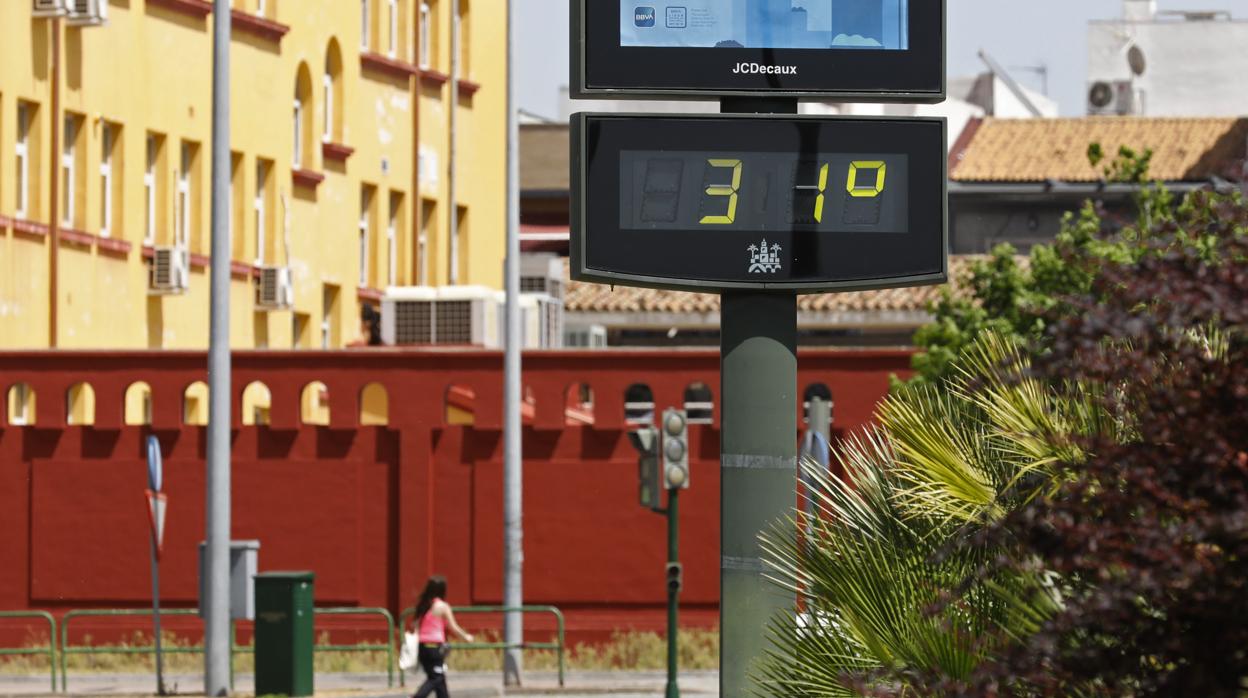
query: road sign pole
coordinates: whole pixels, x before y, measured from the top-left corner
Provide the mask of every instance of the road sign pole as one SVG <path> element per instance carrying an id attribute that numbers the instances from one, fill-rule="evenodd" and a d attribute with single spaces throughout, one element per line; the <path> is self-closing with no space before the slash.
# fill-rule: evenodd
<path id="1" fill-rule="evenodd" d="M 167 695 L 163 678 L 163 664 L 161 635 L 159 577 L 159 563 L 154 530 L 150 544 L 151 552 L 151 567 L 153 598 L 154 639 L 157 694 L 161 696 Z"/>
<path id="2" fill-rule="evenodd" d="M 752 693 L 747 672 L 768 646 L 767 626 L 774 615 L 792 609 L 794 600 L 766 581 L 758 535 L 794 507 L 796 493 L 796 294 L 790 293 L 732 292 L 721 296 L 721 618 L 720 695 L 741 697 Z"/>

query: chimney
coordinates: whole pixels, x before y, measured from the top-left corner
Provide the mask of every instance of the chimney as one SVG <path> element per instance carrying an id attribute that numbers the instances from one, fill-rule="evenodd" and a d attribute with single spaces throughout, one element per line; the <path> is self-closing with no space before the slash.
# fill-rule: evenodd
<path id="1" fill-rule="evenodd" d="M 1157 4 L 1156 0 L 1124 0 L 1124 17 L 1127 22 L 1147 22 L 1151 21 L 1155 18 L 1157 11 Z"/>

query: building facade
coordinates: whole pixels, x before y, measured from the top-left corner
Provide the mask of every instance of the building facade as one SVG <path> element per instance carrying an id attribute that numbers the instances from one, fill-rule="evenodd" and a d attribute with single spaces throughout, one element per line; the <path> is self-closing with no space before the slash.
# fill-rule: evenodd
<path id="1" fill-rule="evenodd" d="M 240 348 L 337 348 L 361 341 L 360 314 L 390 286 L 470 284 L 501 288 L 504 241 L 505 63 L 506 15 L 471 0 L 445 0 L 232 0 L 230 95 L 231 344 Z M 11 28 L 0 48 L 0 348 L 191 349 L 208 345 L 210 224 L 213 5 L 205 0 L 101 0 L 108 19 L 97 27 L 35 16 L 32 0 L 0 2 L 0 26 Z"/>

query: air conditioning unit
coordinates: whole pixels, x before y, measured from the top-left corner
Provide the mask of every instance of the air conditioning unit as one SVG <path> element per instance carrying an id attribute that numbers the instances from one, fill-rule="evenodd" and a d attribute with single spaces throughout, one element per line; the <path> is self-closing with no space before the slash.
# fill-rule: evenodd
<path id="1" fill-rule="evenodd" d="M 562 301 L 564 297 L 564 264 L 561 258 L 553 254 L 523 254 L 521 258 L 520 289 L 522 293 L 536 293 L 545 294 Z"/>
<path id="2" fill-rule="evenodd" d="M 69 0 L 69 13 L 66 24 L 81 26 L 97 26 L 104 25 L 107 21 L 108 0 Z"/>
<path id="3" fill-rule="evenodd" d="M 564 334 L 564 347 L 569 348 L 578 348 L 599 349 L 608 347 L 608 331 L 603 325 L 590 325 L 586 326 L 568 327 Z"/>
<path id="4" fill-rule="evenodd" d="M 522 320 L 522 347 L 532 349 L 557 349 L 563 347 L 563 302 L 546 294 L 530 293 L 522 293 L 520 300 Z"/>
<path id="5" fill-rule="evenodd" d="M 33 0 L 32 16 L 38 18 L 57 17 L 67 15 L 69 8 L 69 0 Z"/>
<path id="6" fill-rule="evenodd" d="M 290 310 L 294 304 L 293 282 L 291 272 L 288 267 L 279 267 L 261 266 L 259 270 L 256 291 L 256 304 L 258 308 L 265 310 Z"/>
<path id="7" fill-rule="evenodd" d="M 501 313 L 495 290 L 489 288 L 470 286 L 440 287 L 392 287 L 387 289 L 382 301 L 382 342 L 391 345 L 452 345 L 497 348 L 501 345 L 500 322 Z"/>
<path id="8" fill-rule="evenodd" d="M 1129 115 L 1137 113 L 1137 103 L 1135 90 L 1131 81 L 1094 81 L 1089 87 L 1087 108 L 1090 115 Z"/>
<path id="9" fill-rule="evenodd" d="M 150 270 L 149 285 L 149 294 L 158 295 L 180 294 L 189 289 L 189 253 L 185 248 L 177 247 L 162 247 L 154 247 Z"/>

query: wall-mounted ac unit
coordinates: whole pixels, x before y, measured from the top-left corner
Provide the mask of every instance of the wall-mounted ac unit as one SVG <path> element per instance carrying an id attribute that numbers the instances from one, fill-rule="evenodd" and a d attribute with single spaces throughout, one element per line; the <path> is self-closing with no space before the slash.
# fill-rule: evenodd
<path id="1" fill-rule="evenodd" d="M 382 301 L 382 340 L 386 345 L 451 345 L 496 348 L 500 346 L 500 312 L 496 291 L 488 288 L 471 286 L 440 287 L 392 287 L 387 289 Z"/>
<path id="2" fill-rule="evenodd" d="M 1089 86 L 1087 109 L 1089 115 L 1130 115 L 1138 113 L 1136 96 L 1134 87 L 1131 81 L 1095 81 Z"/>
<path id="3" fill-rule="evenodd" d="M 81 26 L 98 26 L 106 24 L 107 20 L 108 0 L 69 0 L 69 13 L 66 24 Z"/>
<path id="4" fill-rule="evenodd" d="M 608 347 L 608 331 L 603 325 L 589 325 L 587 326 L 575 326 L 566 328 L 564 334 L 564 347 L 569 348 L 578 348 L 599 349 Z"/>
<path id="5" fill-rule="evenodd" d="M 563 347 L 563 302 L 546 294 L 522 293 L 520 301 L 522 320 L 522 347 L 532 349 L 557 349 Z"/>
<path id="6" fill-rule="evenodd" d="M 522 293 L 538 293 L 548 295 L 560 301 L 564 299 L 564 264 L 561 258 L 553 254 L 521 254 L 520 289 Z"/>
<path id="7" fill-rule="evenodd" d="M 288 267 L 261 266 L 259 270 L 256 284 L 256 306 L 263 310 L 289 310 L 294 306 L 294 300 L 293 281 L 291 271 Z"/>
<path id="8" fill-rule="evenodd" d="M 151 263 L 149 281 L 149 294 L 158 295 L 180 294 L 189 289 L 189 253 L 184 247 L 154 247 Z"/>
<path id="9" fill-rule="evenodd" d="M 55 17 L 67 15 L 69 8 L 69 0 L 33 0 L 32 16 L 38 18 Z"/>

